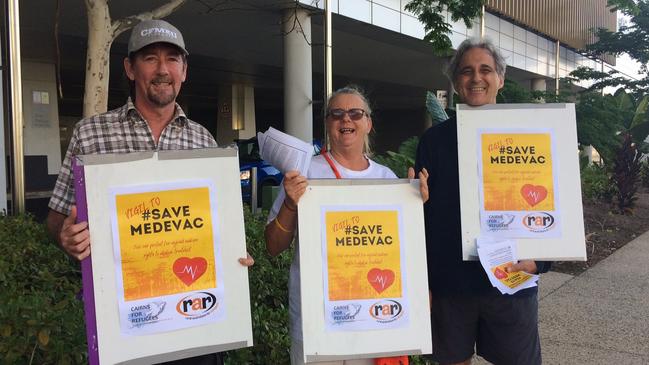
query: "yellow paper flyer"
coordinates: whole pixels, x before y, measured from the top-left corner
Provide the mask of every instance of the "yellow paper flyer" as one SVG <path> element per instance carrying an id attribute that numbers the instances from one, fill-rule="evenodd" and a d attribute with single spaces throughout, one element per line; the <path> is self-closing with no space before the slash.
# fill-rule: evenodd
<path id="1" fill-rule="evenodd" d="M 524 283 L 533 276 L 523 271 L 508 273 L 506 268 L 512 266 L 513 262 L 510 262 L 505 264 L 496 266 L 491 268 L 493 274 L 499 281 L 505 285 L 510 288 L 514 288 Z"/>
<path id="2" fill-rule="evenodd" d="M 496 241 L 489 239 L 477 239 L 477 250 L 480 262 L 487 275 L 492 285 L 504 294 L 513 294 L 521 290 L 537 286 L 538 275 L 529 274 L 523 271 L 507 272 L 508 268 L 512 266 L 517 260 L 517 243 L 513 240 Z"/>
<path id="3" fill-rule="evenodd" d="M 159 296 L 192 290 L 197 290 L 216 287 L 213 240 L 208 187 L 116 195 L 116 203 L 125 301 Z M 142 209 L 148 204 L 151 208 Z"/>
<path id="4" fill-rule="evenodd" d="M 149 333 L 152 328 L 168 330 L 189 326 L 182 319 L 196 319 L 217 316 L 223 293 L 218 238 L 214 223 L 216 212 L 212 186 L 208 182 L 202 183 L 193 182 L 151 186 L 128 187 L 114 190 L 112 197 L 114 209 L 112 218 L 114 248 L 116 258 L 118 291 L 120 295 L 120 310 L 123 321 L 123 332 L 132 334 Z"/>
<path id="5" fill-rule="evenodd" d="M 504 238 L 554 236 L 559 235 L 559 212 L 557 204 L 557 179 L 554 166 L 556 165 L 552 131 L 542 130 L 521 131 L 507 130 L 480 130 L 478 139 L 479 157 L 481 212 L 481 224 L 484 234 Z"/>
<path id="6" fill-rule="evenodd" d="M 347 210 L 332 209 L 323 212 L 323 255 L 326 259 L 325 268 L 325 296 L 329 310 L 328 319 L 331 328 L 340 329 L 385 328 L 385 323 L 398 326 L 403 315 L 405 302 L 403 285 L 404 281 L 403 248 L 399 209 L 375 209 L 369 210 L 353 209 Z"/>

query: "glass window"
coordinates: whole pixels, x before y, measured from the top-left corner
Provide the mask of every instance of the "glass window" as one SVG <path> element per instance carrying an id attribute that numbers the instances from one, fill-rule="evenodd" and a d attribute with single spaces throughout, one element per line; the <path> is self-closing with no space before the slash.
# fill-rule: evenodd
<path id="1" fill-rule="evenodd" d="M 513 58 L 513 66 L 520 69 L 524 70 L 525 69 L 526 61 L 525 62 L 526 57 L 523 55 L 521 55 L 514 53 Z"/>
<path id="2" fill-rule="evenodd" d="M 513 24 L 508 21 L 504 19 L 499 19 L 500 25 L 500 30 L 501 34 L 505 34 L 511 37 L 515 36 L 514 35 L 514 31 L 513 28 L 514 28 Z"/>
<path id="3" fill-rule="evenodd" d="M 506 35 L 502 32 L 500 35 L 500 47 L 506 50 L 513 51 L 514 48 L 513 44 L 514 40 L 513 37 Z"/>
<path id="4" fill-rule="evenodd" d="M 514 26 L 514 38 L 523 41 L 527 40 L 526 39 L 526 31 L 522 28 L 518 26 Z"/>
<path id="5" fill-rule="evenodd" d="M 526 47 L 526 56 L 530 58 L 537 59 L 538 52 L 538 48 L 537 47 L 533 45 L 527 44 Z"/>
<path id="6" fill-rule="evenodd" d="M 425 35 L 425 31 L 424 26 L 418 19 L 406 14 L 401 14 L 401 31 L 403 34 L 411 36 L 422 40 Z"/>
<path id="7" fill-rule="evenodd" d="M 485 38 L 487 38 L 491 40 L 494 44 L 495 46 L 499 46 L 499 32 L 496 31 L 489 28 L 485 28 Z"/>
<path id="8" fill-rule="evenodd" d="M 485 13 L 485 26 L 492 29 L 496 31 L 499 31 L 500 19 L 496 16 L 490 13 L 486 12 Z"/>
<path id="9" fill-rule="evenodd" d="M 376 4 L 389 8 L 393 10 L 400 11 L 401 5 L 401 1 L 399 0 L 372 0 L 373 3 Z"/>
<path id="10" fill-rule="evenodd" d="M 372 24 L 388 29 L 398 32 L 400 32 L 400 14 L 397 10 L 391 9 L 381 5 L 373 4 L 372 7 Z"/>
<path id="11" fill-rule="evenodd" d="M 526 45 L 523 41 L 516 39 L 514 41 L 514 52 L 519 53 L 517 54 L 525 55 L 526 51 Z"/>
<path id="12" fill-rule="evenodd" d="M 506 62 L 507 65 L 512 66 L 515 64 L 513 62 L 514 54 L 511 50 L 508 50 L 501 48 L 499 49 Z"/>
<path id="13" fill-rule="evenodd" d="M 363 21 L 367 23 L 371 23 L 371 11 L 370 2 L 366 0 L 347 0 L 339 2 L 339 14 L 355 19 Z"/>

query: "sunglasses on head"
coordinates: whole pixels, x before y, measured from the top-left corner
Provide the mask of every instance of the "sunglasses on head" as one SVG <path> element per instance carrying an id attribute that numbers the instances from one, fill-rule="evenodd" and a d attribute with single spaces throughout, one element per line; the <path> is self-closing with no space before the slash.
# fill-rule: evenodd
<path id="1" fill-rule="evenodd" d="M 369 113 L 360 108 L 353 108 L 348 110 L 340 109 L 330 109 L 327 113 L 327 117 L 336 120 L 340 120 L 344 119 L 345 115 L 348 115 L 350 119 L 354 121 L 359 120 Z"/>

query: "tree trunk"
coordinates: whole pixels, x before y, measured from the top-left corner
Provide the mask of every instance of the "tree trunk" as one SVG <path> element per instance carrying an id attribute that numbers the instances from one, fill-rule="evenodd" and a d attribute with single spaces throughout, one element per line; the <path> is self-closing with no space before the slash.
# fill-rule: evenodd
<path id="1" fill-rule="evenodd" d="M 86 73 L 83 112 L 83 118 L 108 111 L 107 110 L 109 73 L 110 67 L 109 59 L 110 55 L 110 49 L 114 36 L 107 0 L 86 0 L 86 4 L 88 21 L 88 39 L 86 63 Z"/>
<path id="2" fill-rule="evenodd" d="M 145 12 L 112 22 L 108 4 L 108 0 L 85 0 L 88 20 L 88 37 L 85 86 L 83 112 L 83 118 L 106 112 L 107 108 L 110 64 L 110 50 L 113 40 L 123 32 L 131 28 L 142 20 L 157 19 L 167 16 L 184 4 L 188 0 L 170 0 L 150 12 Z"/>

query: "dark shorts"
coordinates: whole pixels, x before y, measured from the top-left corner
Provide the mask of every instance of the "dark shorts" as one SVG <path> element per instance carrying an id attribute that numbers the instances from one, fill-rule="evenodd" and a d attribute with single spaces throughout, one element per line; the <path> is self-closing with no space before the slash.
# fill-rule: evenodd
<path id="1" fill-rule="evenodd" d="M 520 364 L 531 365 L 541 364 L 541 355 L 538 328 L 538 304 L 537 293 L 525 296 L 513 296 L 490 293 L 478 296 L 444 296 L 432 298 L 432 319 L 433 357 L 441 364 L 451 364 L 465 361 L 473 356 L 475 347 L 477 354 L 496 365 Z"/>
<path id="2" fill-rule="evenodd" d="M 222 357 L 220 353 L 211 354 L 205 355 L 189 358 L 167 362 L 158 364 L 159 365 L 223 365 L 223 361 Z"/>

